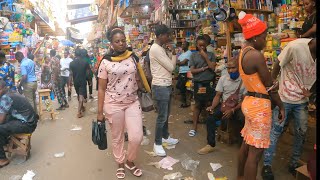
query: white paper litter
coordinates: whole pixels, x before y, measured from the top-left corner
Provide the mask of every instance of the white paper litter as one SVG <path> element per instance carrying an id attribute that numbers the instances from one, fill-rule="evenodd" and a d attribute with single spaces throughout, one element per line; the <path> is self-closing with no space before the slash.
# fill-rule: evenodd
<path id="1" fill-rule="evenodd" d="M 35 175 L 35 173 L 31 170 L 27 170 L 27 173 L 23 175 L 25 176 L 22 177 L 22 180 L 32 180 Z"/>
<path id="2" fill-rule="evenodd" d="M 151 131 L 149 130 L 146 131 L 147 136 L 151 135 Z"/>
<path id="3" fill-rule="evenodd" d="M 206 174 L 208 175 L 208 179 L 211 180 L 215 180 L 215 178 L 213 174 L 209 172 Z"/>
<path id="4" fill-rule="evenodd" d="M 145 145 L 143 146 L 149 145 L 150 141 L 146 136 L 143 136 L 143 141 L 142 139 L 141 145 Z"/>
<path id="5" fill-rule="evenodd" d="M 214 172 L 221 168 L 223 166 L 219 163 L 210 163 L 210 165 L 212 168 Z"/>
<path id="6" fill-rule="evenodd" d="M 61 153 L 56 153 L 55 152 L 54 157 L 59 158 L 64 157 L 65 153 L 63 152 L 59 152 Z"/>
<path id="7" fill-rule="evenodd" d="M 82 127 L 75 125 L 74 124 L 70 130 L 73 131 L 78 131 L 82 130 Z"/>
<path id="8" fill-rule="evenodd" d="M 172 166 L 180 161 L 169 156 L 168 156 L 164 158 L 160 161 L 159 162 L 161 168 L 169 170 L 173 170 Z"/>
<path id="9" fill-rule="evenodd" d="M 163 180 L 175 180 L 175 179 L 183 177 L 184 176 L 180 173 L 182 172 L 178 172 L 174 173 L 168 174 L 163 177 Z"/>

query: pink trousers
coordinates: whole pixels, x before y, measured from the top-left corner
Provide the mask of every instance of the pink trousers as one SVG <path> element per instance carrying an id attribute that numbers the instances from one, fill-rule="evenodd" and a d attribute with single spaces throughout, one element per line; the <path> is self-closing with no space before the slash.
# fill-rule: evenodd
<path id="1" fill-rule="evenodd" d="M 142 113 L 139 101 L 136 101 L 123 110 L 119 112 L 113 114 L 108 117 L 111 130 L 112 138 L 112 142 L 113 154 L 117 163 L 124 163 L 126 155 L 126 151 L 124 149 L 124 136 L 125 128 L 127 129 L 128 137 L 128 141 L 127 160 L 131 162 L 135 160 L 143 137 L 142 120 Z"/>

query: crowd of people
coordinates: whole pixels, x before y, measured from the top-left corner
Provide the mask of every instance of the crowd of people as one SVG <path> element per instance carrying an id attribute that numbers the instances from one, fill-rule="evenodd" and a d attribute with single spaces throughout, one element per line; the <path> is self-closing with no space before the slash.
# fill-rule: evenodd
<path id="1" fill-rule="evenodd" d="M 180 66 L 177 87 L 182 95 L 180 108 L 184 108 L 189 106 L 186 99 L 186 73 L 190 70 L 193 75 L 195 107 L 193 113 L 193 127 L 188 133 L 190 137 L 196 136 L 200 112 L 206 110 L 210 112 L 207 121 L 207 145 L 199 150 L 199 154 L 203 155 L 213 152 L 216 145 L 215 134 L 217 121 L 222 120 L 221 128 L 225 129 L 229 121 L 235 130 L 234 134 L 242 144 L 239 151 L 238 174 L 238 179 L 255 179 L 257 175 L 258 163 L 264 155 L 264 164 L 262 175 L 263 179 L 273 179 L 271 164 L 277 140 L 288 120 L 289 115 L 293 115 L 295 131 L 295 137 L 292 157 L 288 169 L 293 175 L 297 167 L 306 133 L 308 117 L 308 98 L 311 94 L 311 88 L 316 80 L 315 71 L 315 59 L 316 39 L 308 38 L 303 38 L 292 41 L 280 54 L 271 74 L 265 62 L 265 58 L 261 52 L 266 46 L 267 26 L 251 14 L 240 13 L 239 20 L 246 42 L 241 51 L 240 55 L 227 61 L 227 73 L 221 77 L 215 86 L 215 74 L 216 62 L 215 53 L 208 51 L 209 41 L 205 36 L 198 36 L 196 40 L 197 52 L 189 52 L 187 43 L 182 45 L 184 52 L 177 59 L 176 50 L 169 45 L 171 30 L 165 25 L 159 25 L 155 29 L 156 38 L 148 51 L 144 53 L 144 63 L 149 69 L 151 75 L 147 78 L 151 85 L 152 93 L 157 113 L 154 144 L 153 149 L 156 156 L 167 156 L 162 144 L 176 145 L 180 140 L 171 137 L 168 128 L 168 123 L 173 87 L 172 74 L 176 66 Z M 141 74 L 138 70 L 136 56 L 127 47 L 125 34 L 119 27 L 114 27 L 108 30 L 108 37 L 111 43 L 112 49 L 102 60 L 99 70 L 98 114 L 97 119 L 101 121 L 107 120 L 111 128 L 113 154 L 119 166 L 116 175 L 119 179 L 125 178 L 125 167 L 131 171 L 134 176 L 141 176 L 142 172 L 134 163 L 142 138 L 142 116 L 139 101 L 138 91 L 144 90 L 141 84 Z M 129 140 L 127 156 L 124 149 L 124 130 L 127 129 Z M 280 68 L 281 72 L 278 78 Z"/>
<path id="2" fill-rule="evenodd" d="M 155 32 L 156 38 L 148 51 L 144 54 L 148 72 L 143 73 L 139 59 L 135 53 L 128 49 L 125 33 L 120 27 L 113 27 L 107 30 L 107 36 L 111 45 L 111 50 L 98 61 L 84 49 L 76 48 L 73 57 L 68 50 L 64 51 L 63 58 L 59 57 L 54 49 L 50 51 L 50 56 L 45 56 L 42 65 L 38 62 L 34 62 L 33 56 L 25 57 L 20 51 L 14 55 L 20 64 L 22 78 L 16 86 L 14 82 L 14 68 L 10 63 L 6 62 L 4 53 L 0 52 L 1 71 L 0 90 L 0 168 L 10 163 L 6 157 L 3 147 L 7 142 L 8 136 L 15 133 L 32 133 L 35 129 L 38 121 L 36 97 L 36 89 L 53 89 L 59 104 L 58 110 L 64 110 L 70 106 L 72 84 L 77 94 L 78 104 L 77 118 L 83 117 L 85 109 L 84 103 L 89 99 L 93 99 L 93 75 L 97 77 L 98 103 L 97 121 L 107 121 L 111 130 L 112 149 L 115 160 L 118 164 L 116 175 L 120 180 L 125 178 L 125 167 L 135 176 L 140 177 L 144 172 L 133 163 L 136 159 L 143 136 L 142 110 L 139 99 L 139 91 L 145 91 L 149 84 L 157 113 L 153 151 L 158 156 L 167 156 L 162 144 L 175 145 L 179 143 L 179 139 L 174 138 L 170 135 L 168 120 L 170 113 L 173 88 L 172 74 L 178 64 L 179 72 L 177 86 L 182 96 L 180 108 L 185 108 L 189 106 L 186 94 L 187 71 L 193 74 L 193 94 L 195 102 L 192 119 L 192 129 L 187 133 L 191 138 L 197 135 L 197 127 L 201 111 L 208 111 L 209 115 L 206 121 L 207 129 L 207 145 L 197 151 L 201 156 L 214 152 L 216 144 L 216 122 L 221 120 L 221 129 L 226 129 L 228 123 L 235 127 L 233 132 L 241 145 L 239 152 L 238 171 L 238 179 L 252 180 L 257 178 L 258 161 L 264 156 L 264 165 L 261 176 L 265 179 L 274 179 L 271 167 L 277 141 L 284 127 L 289 122 L 289 115 L 293 116 L 295 135 L 292 155 L 288 169 L 293 174 L 299 165 L 298 161 L 302 153 L 302 147 L 306 134 L 308 118 L 308 103 L 316 78 L 316 38 L 300 38 L 289 43 L 282 51 L 274 65 L 271 74 L 267 67 L 264 56 L 261 52 L 266 46 L 267 25 L 252 15 L 241 12 L 238 18 L 246 41 L 238 57 L 234 57 L 226 63 L 227 71 L 216 83 L 216 56 L 210 46 L 211 39 L 208 35 L 198 36 L 196 40 L 197 52 L 189 51 L 187 42 L 182 45 L 183 53 L 177 57 L 176 48 L 169 46 L 171 30 L 165 25 L 156 25 Z M 128 132 L 128 150 L 124 150 L 125 132 Z M 41 86 L 37 86 L 37 77 L 41 78 Z M 17 88 L 26 98 L 16 93 Z M 89 89 L 89 97 L 87 91 L 87 84 Z"/>

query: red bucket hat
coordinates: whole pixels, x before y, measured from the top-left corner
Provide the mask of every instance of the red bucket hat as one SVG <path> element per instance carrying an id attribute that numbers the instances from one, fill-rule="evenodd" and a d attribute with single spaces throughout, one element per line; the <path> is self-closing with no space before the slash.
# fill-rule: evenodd
<path id="1" fill-rule="evenodd" d="M 267 27 L 266 23 L 265 23 L 251 14 L 246 14 L 245 12 L 241 11 L 238 16 L 239 18 L 239 20 L 238 21 L 242 28 L 242 32 L 244 37 L 246 40 L 258 35 L 262 34 L 267 28 Z"/>

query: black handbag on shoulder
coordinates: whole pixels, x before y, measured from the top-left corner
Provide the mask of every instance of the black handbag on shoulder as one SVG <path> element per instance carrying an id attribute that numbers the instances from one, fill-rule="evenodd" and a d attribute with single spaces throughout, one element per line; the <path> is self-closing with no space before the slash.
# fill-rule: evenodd
<path id="1" fill-rule="evenodd" d="M 99 150 L 103 150 L 107 149 L 107 137 L 106 130 L 105 121 L 92 121 L 92 140 L 95 145 L 97 145 Z"/>

